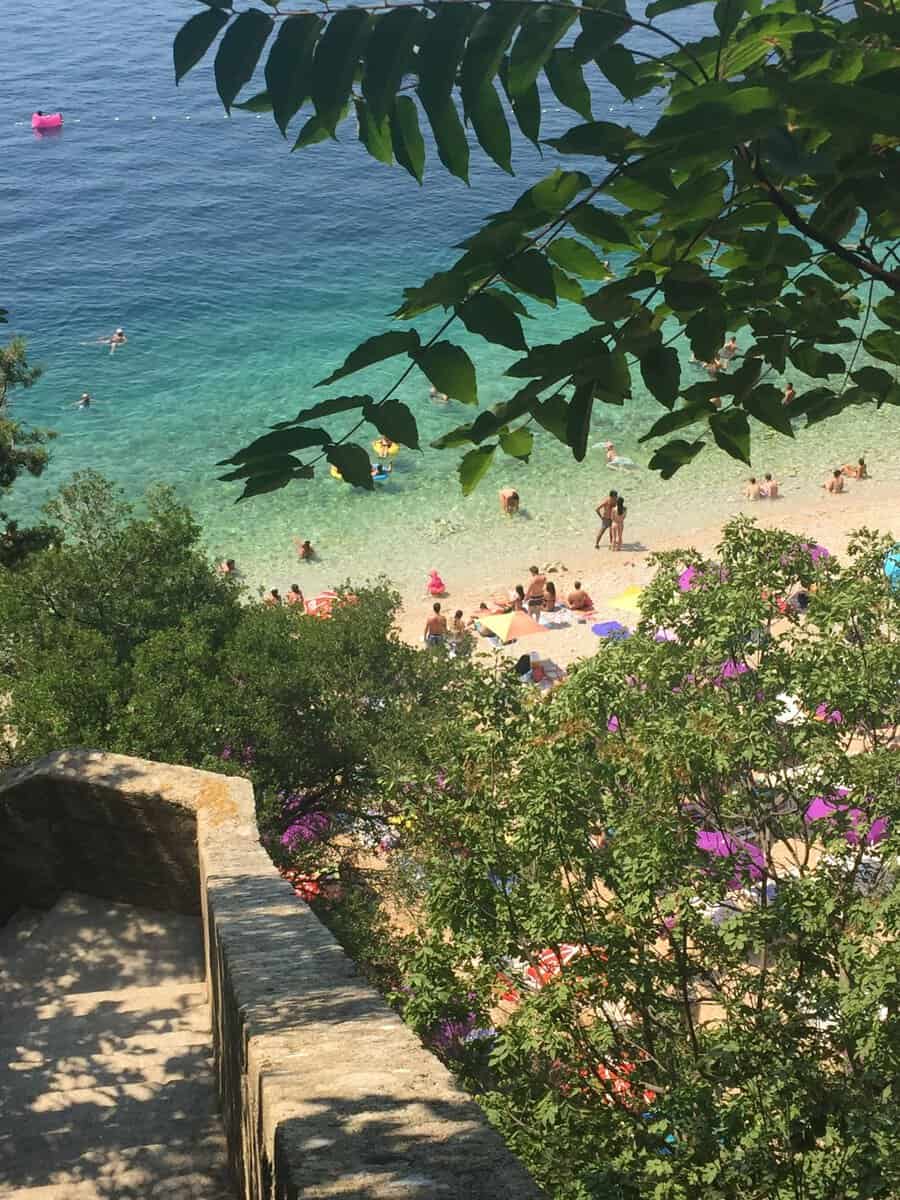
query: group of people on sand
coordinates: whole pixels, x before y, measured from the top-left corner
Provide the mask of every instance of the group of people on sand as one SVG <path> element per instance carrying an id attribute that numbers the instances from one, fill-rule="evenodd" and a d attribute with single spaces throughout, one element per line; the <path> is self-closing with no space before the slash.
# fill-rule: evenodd
<path id="1" fill-rule="evenodd" d="M 604 534 L 609 533 L 609 550 L 621 550 L 624 525 L 627 512 L 623 497 L 619 495 L 618 490 L 612 489 L 604 500 L 599 503 L 595 511 L 600 518 L 601 524 L 595 540 L 595 549 L 599 549 Z"/>
<path id="2" fill-rule="evenodd" d="M 840 494 L 844 492 L 846 479 L 865 480 L 869 478 L 868 469 L 864 457 L 860 457 L 857 463 L 845 463 L 842 467 L 833 469 L 826 481 L 821 486 L 829 494 Z M 780 495 L 780 485 L 771 473 L 765 473 L 763 480 L 759 480 L 756 476 L 751 476 L 744 488 L 744 498 L 753 501 L 764 499 L 778 499 Z"/>
<path id="3" fill-rule="evenodd" d="M 299 605 L 302 611 L 306 611 L 306 603 L 303 593 L 298 584 L 294 583 L 290 587 L 287 593 L 282 596 L 278 588 L 274 587 L 265 595 L 263 603 L 270 607 L 279 606 L 283 604 L 288 606 Z"/>
<path id="4" fill-rule="evenodd" d="M 758 480 L 754 475 L 750 477 L 744 491 L 745 498 L 753 501 L 763 499 L 769 499 L 774 500 L 780 498 L 780 485 L 771 473 L 766 472 L 762 481 Z"/>

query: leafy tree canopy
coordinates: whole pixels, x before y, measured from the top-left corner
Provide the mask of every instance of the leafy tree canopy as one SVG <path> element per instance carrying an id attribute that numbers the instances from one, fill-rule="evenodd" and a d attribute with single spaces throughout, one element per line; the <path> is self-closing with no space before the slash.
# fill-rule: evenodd
<path id="1" fill-rule="evenodd" d="M 0 503 L 23 473 L 37 476 L 42 474 L 49 460 L 46 444 L 54 435 L 51 431 L 29 428 L 12 418 L 9 407 L 10 393 L 17 387 L 29 388 L 41 376 L 41 368 L 28 365 L 25 341 L 21 338 L 13 338 L 0 349 Z M 48 545 L 53 535 L 52 529 L 46 525 L 22 529 L 6 512 L 0 511 L 0 567 L 13 568 L 32 550 Z M 0 321 L 5 321 L 5 310 L 0 310 Z"/>
<path id="2" fill-rule="evenodd" d="M 712 441 L 731 456 L 748 462 L 753 421 L 792 434 L 776 381 L 785 370 L 803 382 L 791 410 L 815 423 L 856 404 L 900 404 L 900 221 L 895 200 L 900 182 L 900 16 L 892 0 L 717 0 L 653 0 L 643 12 L 629 10 L 625 0 L 445 2 L 280 13 L 277 0 L 238 11 L 225 0 L 207 0 L 174 39 L 176 81 L 215 44 L 215 81 L 223 106 L 269 112 L 297 150 L 331 138 L 350 123 L 373 159 L 400 165 L 422 183 L 428 157 L 465 182 L 473 140 L 503 170 L 512 173 L 510 121 L 542 153 L 577 157 L 579 170 L 557 168 L 463 242 L 455 264 L 407 290 L 394 316 L 405 322 L 437 309 L 445 318 L 427 340 L 413 329 L 389 331 L 364 343 L 322 382 L 328 386 L 374 363 L 397 357 L 399 380 L 384 396 L 334 395 L 308 407 L 232 456 L 225 479 L 244 481 L 243 497 L 283 487 L 325 458 L 356 486 L 371 488 L 367 453 L 350 439 L 364 420 L 407 446 L 419 445 L 415 417 L 393 394 L 412 370 L 460 401 L 477 403 L 476 367 L 449 335 L 456 320 L 472 333 L 521 353 L 509 370 L 511 397 L 439 440 L 437 447 L 469 447 L 459 466 L 463 491 L 471 491 L 497 452 L 528 458 L 530 427 L 541 426 L 583 459 L 595 404 L 627 404 L 638 375 L 664 411 L 643 436 L 681 435 L 656 446 L 650 465 L 668 478 Z M 558 343 L 531 345 L 521 319 L 532 304 L 582 306 L 585 330 Z M 654 116 L 646 130 L 595 118 L 590 84 L 603 77 L 628 101 L 648 96 Z M 704 363 L 713 359 L 730 330 L 741 335 L 741 357 L 709 383 L 686 379 L 681 364 L 687 347 Z M 541 139 L 541 102 L 549 90 L 575 117 L 561 137 Z M 667 27 L 666 16 L 694 5 L 699 35 L 688 42 Z M 352 412 L 360 421 L 343 439 L 308 422 Z M 263 62 L 265 88 L 239 101 L 258 68 Z M 604 255 L 617 253 L 618 278 L 611 279 Z"/>

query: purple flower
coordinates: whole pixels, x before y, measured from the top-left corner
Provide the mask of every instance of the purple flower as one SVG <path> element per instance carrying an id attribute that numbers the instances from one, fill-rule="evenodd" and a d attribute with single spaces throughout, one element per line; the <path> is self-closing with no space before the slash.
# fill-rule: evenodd
<path id="1" fill-rule="evenodd" d="M 245 745 L 242 750 L 241 759 L 243 765 L 250 766 L 255 763 L 255 748 L 251 745 Z"/>
<path id="2" fill-rule="evenodd" d="M 307 793 L 302 791 L 298 791 L 286 795 L 282 792 L 282 813 L 285 815 L 291 814 L 304 806 L 308 798 Z"/>
<path id="3" fill-rule="evenodd" d="M 440 791 L 444 791 L 449 787 L 447 773 L 441 768 L 437 773 L 435 783 L 436 781 L 436 786 Z"/>
<path id="4" fill-rule="evenodd" d="M 620 723 L 618 718 L 616 715 L 612 715 L 607 722 L 607 728 L 609 732 L 614 733 L 618 732 L 620 729 Z"/>
<path id="5" fill-rule="evenodd" d="M 429 1039 L 434 1048 L 449 1056 L 458 1055 L 462 1046 L 466 1043 L 477 1028 L 477 1013 L 469 1012 L 465 1018 L 459 1019 L 446 1018 L 440 1021 L 432 1032 Z"/>
<path id="6" fill-rule="evenodd" d="M 815 717 L 818 719 L 827 723 L 838 724 L 843 723 L 843 716 L 840 710 L 836 709 L 831 710 L 826 702 L 821 702 L 815 710 Z"/>
<path id="7" fill-rule="evenodd" d="M 221 749 L 220 757 L 222 760 L 227 761 L 231 759 L 233 755 L 233 748 L 229 743 Z"/>
<path id="8" fill-rule="evenodd" d="M 327 814 L 320 812 L 312 812 L 304 815 L 293 822 L 284 832 L 281 837 L 281 843 L 286 849 L 293 851 L 305 844 L 310 844 L 324 838 L 330 829 L 331 819 Z"/>

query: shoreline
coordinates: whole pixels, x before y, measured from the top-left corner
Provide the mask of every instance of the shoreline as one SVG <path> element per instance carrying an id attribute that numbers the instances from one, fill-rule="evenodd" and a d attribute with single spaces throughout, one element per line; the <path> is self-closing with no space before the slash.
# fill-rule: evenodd
<path id="1" fill-rule="evenodd" d="M 595 603 L 591 620 L 520 640 L 499 649 L 513 659 L 533 649 L 562 667 L 596 652 L 600 640 L 590 631 L 593 621 L 616 620 L 632 626 L 637 614 L 620 610 L 608 602 L 630 585 L 645 586 L 654 575 L 649 556 L 658 551 L 691 548 L 712 556 L 726 522 L 741 513 L 757 520 L 762 528 L 777 528 L 813 537 L 835 554 L 843 554 L 853 531 L 864 526 L 900 536 L 900 480 L 848 481 L 846 492 L 834 497 L 825 493 L 734 503 L 729 511 L 710 513 L 708 520 L 645 544 L 626 526 L 622 551 L 609 551 L 605 542 L 595 551 L 596 523 L 585 529 L 583 538 L 561 540 L 552 559 L 545 554 L 533 560 L 515 549 L 496 553 L 490 574 L 476 582 L 454 583 L 465 570 L 461 561 L 458 575 L 448 566 L 440 571 L 449 585 L 447 595 L 439 600 L 448 619 L 460 607 L 467 617 L 494 594 L 510 591 L 517 583 L 525 583 L 532 560 L 542 568 L 557 561 L 563 568 L 549 575 L 561 596 L 566 596 L 577 578 Z M 431 610 L 432 600 L 424 595 L 424 572 L 419 590 L 394 579 L 403 601 L 397 624 L 401 637 L 411 645 L 421 646 L 425 621 Z"/>

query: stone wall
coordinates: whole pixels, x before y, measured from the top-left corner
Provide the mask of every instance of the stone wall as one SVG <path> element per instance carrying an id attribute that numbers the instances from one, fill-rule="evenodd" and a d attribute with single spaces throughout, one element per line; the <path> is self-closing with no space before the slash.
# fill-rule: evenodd
<path id="1" fill-rule="evenodd" d="M 48 907 L 58 891 L 69 888 L 139 904 L 203 913 L 216 1065 L 232 1167 L 247 1200 L 532 1200 L 543 1195 L 467 1095 L 357 972 L 329 932 L 283 881 L 259 844 L 251 785 L 240 779 L 89 751 L 62 751 L 0 779 L 0 899 Z"/>

